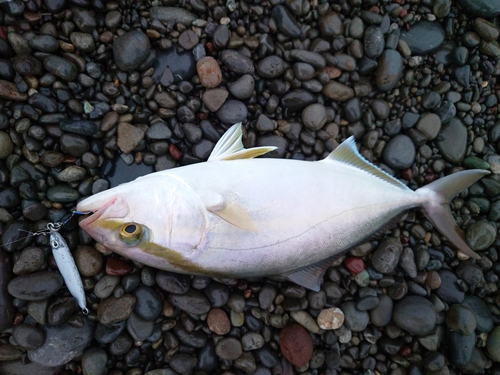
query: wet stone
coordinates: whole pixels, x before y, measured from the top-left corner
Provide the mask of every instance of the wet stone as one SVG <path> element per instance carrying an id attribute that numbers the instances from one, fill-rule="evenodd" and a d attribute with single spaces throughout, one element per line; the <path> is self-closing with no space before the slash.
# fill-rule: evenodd
<path id="1" fill-rule="evenodd" d="M 375 26 L 371 26 L 366 29 L 364 36 L 364 44 L 365 54 L 370 58 L 374 59 L 378 57 L 383 53 L 385 45 L 384 35 L 380 27 Z"/>
<path id="2" fill-rule="evenodd" d="M 143 139 L 145 134 L 144 130 L 136 126 L 126 123 L 119 123 L 118 128 L 118 133 L 117 142 L 118 146 L 123 153 L 130 153 Z"/>
<path id="3" fill-rule="evenodd" d="M 345 102 L 354 97 L 354 92 L 352 88 L 345 85 L 341 83 L 331 80 L 324 87 L 322 93 L 330 99 L 335 100 L 341 102 Z"/>
<path id="4" fill-rule="evenodd" d="M 219 65 L 216 59 L 212 57 L 203 57 L 197 62 L 196 67 L 199 78 L 202 85 L 207 88 L 214 88 L 218 86 L 222 80 L 222 73 Z"/>
<path id="5" fill-rule="evenodd" d="M 18 346 L 25 350 L 31 350 L 36 349 L 43 345 L 45 338 L 45 334 L 40 328 L 36 327 L 26 324 L 22 324 L 15 326 L 12 332 L 12 336 Z"/>
<path id="6" fill-rule="evenodd" d="M 458 332 L 452 331 L 447 331 L 446 333 L 449 349 L 448 353 L 449 357 L 448 358 L 452 364 L 458 367 L 463 367 L 470 361 L 474 347 L 475 347 L 476 335 L 474 334 L 468 335 L 464 335 Z"/>
<path id="7" fill-rule="evenodd" d="M 57 185 L 52 187 L 47 190 L 47 198 L 54 202 L 64 203 L 73 202 L 77 200 L 80 196 L 77 190 L 73 189 L 66 185 Z"/>
<path id="8" fill-rule="evenodd" d="M 10 294 L 17 298 L 30 301 L 41 301 L 55 294 L 60 289 L 63 284 L 63 280 L 59 273 L 41 271 L 39 272 L 33 273 L 16 277 L 10 281 L 7 287 Z"/>
<path id="9" fill-rule="evenodd" d="M 295 323 L 291 323 L 281 330 L 279 341 L 280 350 L 283 356 L 291 363 L 295 366 L 301 367 L 307 364 L 313 356 L 313 345 L 311 337 L 307 331 L 303 327 Z"/>
<path id="10" fill-rule="evenodd" d="M 466 295 L 462 304 L 462 305 L 467 307 L 471 310 L 475 317 L 476 323 L 476 327 L 477 331 L 482 332 L 490 332 L 493 328 L 494 324 L 493 321 L 493 317 L 490 310 L 484 301 L 478 297 L 470 295 Z"/>
<path id="11" fill-rule="evenodd" d="M 451 329 L 464 335 L 469 335 L 473 334 L 476 328 L 476 321 L 475 316 L 471 310 L 465 306 L 457 304 L 452 304 L 450 308 L 446 314 L 446 325 Z"/>
<path id="12" fill-rule="evenodd" d="M 202 139 L 202 140 L 194 145 L 193 146 L 192 150 L 193 156 L 201 160 L 207 160 L 210 155 L 214 147 L 214 143 L 205 139 Z"/>
<path id="13" fill-rule="evenodd" d="M 239 358 L 243 353 L 242 349 L 242 345 L 240 341 L 235 338 L 231 337 L 226 337 L 217 342 L 215 347 L 215 351 L 218 357 L 224 360 L 235 360 Z"/>
<path id="14" fill-rule="evenodd" d="M 141 341 L 146 339 L 153 333 L 154 327 L 154 321 L 144 319 L 137 314 L 133 313 L 127 318 L 126 328 L 128 332 L 132 337 L 135 341 Z"/>
<path id="15" fill-rule="evenodd" d="M 0 98 L 8 100 L 22 101 L 26 101 L 28 99 L 28 95 L 25 93 L 21 93 L 16 86 L 16 85 L 8 81 L 2 80 L 0 78 Z"/>
<path id="16" fill-rule="evenodd" d="M 35 247 L 30 246 L 22 250 L 20 255 L 14 264 L 13 271 L 14 274 L 19 275 L 30 273 L 39 270 L 43 263 L 44 259 L 44 255 L 42 249 Z"/>
<path id="17" fill-rule="evenodd" d="M 220 58 L 222 62 L 231 72 L 236 73 L 242 75 L 246 74 L 250 74 L 254 72 L 254 65 L 251 59 L 244 55 L 236 51 L 227 49 L 220 54 Z"/>
<path id="18" fill-rule="evenodd" d="M 191 290 L 186 293 L 182 295 L 169 295 L 169 299 L 170 303 L 181 310 L 191 314 L 198 315 L 202 315 L 210 311 L 210 304 L 205 296 L 195 290 Z"/>
<path id="19" fill-rule="evenodd" d="M 78 119 L 79 120 L 67 120 L 60 122 L 59 126 L 63 131 L 81 135 L 86 136 L 93 136 L 97 133 L 98 129 L 98 125 L 94 122 L 86 120 L 82 120 Z"/>
<path id="20" fill-rule="evenodd" d="M 273 151 L 266 154 L 266 157 L 281 158 L 283 157 L 287 148 L 287 143 L 286 139 L 280 136 L 276 135 L 268 135 L 259 138 L 256 146 L 274 146 L 278 148 Z"/>
<path id="21" fill-rule="evenodd" d="M 459 288 L 457 283 L 458 279 L 456 275 L 452 272 L 447 270 L 440 270 L 439 275 L 441 279 L 441 285 L 436 291 L 437 296 L 444 301 L 449 304 L 460 303 L 464 300 L 465 295 L 463 291 Z"/>
<path id="22" fill-rule="evenodd" d="M 96 284 L 94 288 L 94 294 L 99 298 L 104 299 L 110 297 L 113 292 L 114 288 L 120 283 L 120 279 L 118 276 L 106 275 L 100 279 Z M 78 265 L 78 258 L 76 257 L 76 261 Z M 80 266 L 78 266 L 80 271 L 81 273 Z"/>
<path id="23" fill-rule="evenodd" d="M 321 17 L 318 22 L 318 27 L 321 34 L 326 37 L 334 37 L 343 34 L 344 30 L 344 26 L 342 20 L 339 15 L 335 12 L 329 12 Z"/>
<path id="24" fill-rule="evenodd" d="M 169 360 L 169 364 L 172 368 L 174 370 L 178 373 L 183 374 L 190 374 L 195 367 L 197 363 L 197 358 L 193 355 L 185 354 L 181 353 L 177 353 Z"/>
<path id="25" fill-rule="evenodd" d="M 108 356 L 105 350 L 101 348 L 97 347 L 91 347 L 86 349 L 83 355 L 82 360 L 82 370 L 84 375 L 90 374 L 97 375 L 105 375 L 106 367 Z"/>
<path id="26" fill-rule="evenodd" d="M 296 38 L 301 37 L 301 28 L 299 24 L 294 16 L 286 6 L 280 5 L 276 5 L 271 12 L 271 16 L 275 21 L 277 25 L 280 32 L 289 37 Z"/>
<path id="27" fill-rule="evenodd" d="M 256 332 L 248 332 L 241 338 L 242 348 L 245 351 L 250 351 L 255 350 L 260 348 L 265 345 L 264 337 L 260 334 Z"/>
<path id="28" fill-rule="evenodd" d="M 463 159 L 465 155 L 467 143 L 467 129 L 459 118 L 453 117 L 448 123 L 443 125 L 440 135 L 436 143 L 441 153 L 446 160 L 453 163 L 460 163 Z"/>
<path id="29" fill-rule="evenodd" d="M 120 70 L 127 71 L 132 71 L 138 68 L 146 60 L 149 55 L 151 46 L 150 45 L 149 39 L 145 34 L 138 30 L 134 30 L 124 34 L 115 39 L 113 43 L 113 53 L 115 62 Z"/>
<path id="30" fill-rule="evenodd" d="M 225 311 L 221 309 L 216 308 L 209 311 L 207 318 L 207 324 L 210 330 L 215 333 L 219 335 L 224 335 L 230 332 L 231 327 L 231 323 Z"/>
<path id="31" fill-rule="evenodd" d="M 437 50 L 445 40 L 445 34 L 444 30 L 439 22 L 432 22 L 425 20 L 421 20 L 412 25 L 409 31 L 402 31 L 400 36 L 401 40 L 405 41 L 410 49 L 413 55 L 426 55 Z"/>
<path id="32" fill-rule="evenodd" d="M 191 26 L 191 24 L 196 18 L 195 14 L 187 10 L 180 7 L 162 6 L 153 6 L 150 10 L 150 15 L 152 19 L 161 21 L 168 24 L 171 20 L 173 24 L 180 23 L 186 26 Z"/>
<path id="33" fill-rule="evenodd" d="M 380 272 L 385 273 L 389 273 L 393 271 L 396 267 L 399 261 L 403 248 L 401 242 L 395 238 L 387 237 L 381 243 L 377 250 L 373 253 L 372 258 L 372 263 L 374 268 Z"/>
<path id="34" fill-rule="evenodd" d="M 209 89 L 204 92 L 202 98 L 204 104 L 211 112 L 215 112 L 219 110 L 226 100 L 229 94 L 228 90 L 221 88 L 217 88 L 213 89 Z"/>
<path id="35" fill-rule="evenodd" d="M 484 250 L 490 247 L 495 241 L 497 237 L 497 230 L 495 226 L 491 223 L 487 221 L 477 221 L 468 228 L 466 232 L 466 239 L 467 243 L 471 248 L 472 250 L 479 251 Z"/>
<path id="36" fill-rule="evenodd" d="M 283 74 L 287 68 L 287 64 L 279 57 L 275 55 L 272 55 L 265 58 L 259 62 L 256 72 L 263 78 L 270 79 L 276 78 Z"/>
<path id="37" fill-rule="evenodd" d="M 428 300 L 419 296 L 407 296 L 395 303 L 393 315 L 393 319 L 397 326 L 409 332 L 411 335 L 424 336 L 430 333 L 436 325 L 437 320 L 435 306 Z"/>
<path id="38" fill-rule="evenodd" d="M 80 327 L 73 326 L 67 323 L 57 326 L 44 326 L 46 340 L 42 346 L 35 350 L 28 351 L 28 359 L 43 366 L 59 366 L 67 363 L 76 357 L 82 354 L 84 350 L 93 338 L 94 326 L 87 318 L 83 319 L 84 324 Z"/>
<path id="39" fill-rule="evenodd" d="M 50 55 L 43 60 L 43 64 L 46 70 L 52 74 L 67 81 L 73 81 L 77 78 L 78 72 L 77 67 L 71 62 L 61 57 L 54 55 Z"/>
<path id="40" fill-rule="evenodd" d="M 246 105 L 242 102 L 237 100 L 227 100 L 217 112 L 217 117 L 223 122 L 228 124 L 232 124 L 236 123 L 241 122 L 247 118 L 248 112 Z"/>
<path id="41" fill-rule="evenodd" d="M 135 296 L 129 294 L 125 294 L 119 298 L 111 297 L 105 300 L 100 303 L 97 312 L 97 317 L 100 322 L 105 325 L 110 324 L 116 323 L 126 319 L 132 314 L 136 301 Z"/>
<path id="42" fill-rule="evenodd" d="M 125 328 L 126 324 L 125 320 L 119 322 L 106 325 L 98 323 L 95 331 L 95 337 L 96 341 L 102 344 L 108 344 L 114 341 L 118 338 Z"/>
<path id="43" fill-rule="evenodd" d="M 437 115 L 432 113 L 428 113 L 420 118 L 415 128 L 420 131 L 428 140 L 432 140 L 437 137 L 441 129 L 441 119 Z"/>
<path id="44" fill-rule="evenodd" d="M 362 332 L 368 325 L 370 320 L 369 315 L 366 311 L 362 311 L 356 308 L 356 303 L 351 301 L 345 302 L 339 307 L 344 313 L 345 317 L 344 324 L 346 328 L 354 332 Z"/>
<path id="45" fill-rule="evenodd" d="M 378 89 L 383 92 L 392 90 L 400 82 L 403 72 L 403 63 L 402 58 L 399 52 L 395 50 L 387 49 L 381 55 L 378 60 L 378 65 L 375 74 L 375 81 Z"/>
<path id="46" fill-rule="evenodd" d="M 310 105 L 303 110 L 302 115 L 302 121 L 305 127 L 312 131 L 316 131 L 320 129 L 325 125 L 327 121 L 327 117 L 326 108 L 321 104 L 314 103 Z"/>
<path id="47" fill-rule="evenodd" d="M 293 112 L 299 111 L 303 109 L 316 101 L 315 97 L 310 91 L 302 89 L 297 89 L 299 90 L 294 90 L 288 93 L 283 97 L 281 98 L 281 102 L 282 106 L 288 109 Z"/>
<path id="48" fill-rule="evenodd" d="M 487 351 L 488 353 L 494 361 L 499 362 L 500 360 L 500 327 L 496 327 L 490 334 L 488 337 L 487 344 Z"/>
<path id="49" fill-rule="evenodd" d="M 466 11 L 478 16 L 485 17 L 494 17 L 500 14 L 500 0 L 458 0 L 458 4 Z"/>
<path id="50" fill-rule="evenodd" d="M 166 69 L 169 69 L 174 78 L 174 82 L 177 83 L 184 80 L 190 80 L 196 73 L 196 63 L 192 54 L 191 51 L 187 51 L 179 50 L 176 46 L 165 51 L 157 51 L 156 56 L 156 60 L 153 65 L 154 71 L 152 78 L 159 83 Z"/>
<path id="51" fill-rule="evenodd" d="M 144 286 L 140 286 L 132 292 L 136 298 L 136 302 L 134 311 L 143 319 L 152 321 L 156 319 L 160 314 L 162 309 L 162 301 L 160 295 L 152 288 Z"/>
<path id="52" fill-rule="evenodd" d="M 254 79 L 251 75 L 247 74 L 241 77 L 236 81 L 229 84 L 228 87 L 229 91 L 232 95 L 238 99 L 248 99 L 252 94 L 254 90 L 255 83 Z"/>
<path id="53" fill-rule="evenodd" d="M 391 297 L 386 294 L 380 294 L 378 297 L 379 301 L 378 305 L 370 311 L 370 322 L 377 327 L 383 327 L 387 325 L 391 321 L 393 312 L 393 301 Z"/>

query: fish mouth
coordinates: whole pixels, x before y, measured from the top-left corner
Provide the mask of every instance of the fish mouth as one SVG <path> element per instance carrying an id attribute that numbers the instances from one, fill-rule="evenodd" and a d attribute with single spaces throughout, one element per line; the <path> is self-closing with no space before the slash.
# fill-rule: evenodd
<path id="1" fill-rule="evenodd" d="M 89 211 L 93 212 L 91 215 L 80 221 L 80 226 L 85 229 L 90 227 L 93 223 L 100 219 L 118 218 L 126 216 L 128 213 L 128 205 L 124 204 L 123 199 L 115 198 L 111 198 L 103 204 L 98 206 L 99 208 Z M 92 206 L 96 206 L 94 203 Z"/>

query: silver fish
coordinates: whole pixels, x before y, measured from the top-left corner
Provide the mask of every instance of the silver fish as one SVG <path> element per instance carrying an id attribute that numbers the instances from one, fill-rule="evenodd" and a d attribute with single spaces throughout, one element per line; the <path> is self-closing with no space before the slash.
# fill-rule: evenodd
<path id="1" fill-rule="evenodd" d="M 224 277 L 281 276 L 313 290 L 318 290 L 325 270 L 331 265 L 332 258 L 346 251 L 385 227 L 407 209 L 419 207 L 435 226 L 455 247 L 471 257 L 478 258 L 465 242 L 462 230 L 456 225 L 448 205 L 453 197 L 490 172 L 482 170 L 469 170 L 452 174 L 414 191 L 366 160 L 359 154 L 353 136 L 343 143 L 326 158 L 318 162 L 278 159 L 252 159 L 273 149 L 269 147 L 245 149 L 241 143 L 241 124 L 236 124 L 226 132 L 217 144 L 207 162 L 154 173 L 87 198 L 78 204 L 78 211 L 95 211 L 79 225 L 96 240 L 117 253 L 153 267 L 182 273 Z"/>

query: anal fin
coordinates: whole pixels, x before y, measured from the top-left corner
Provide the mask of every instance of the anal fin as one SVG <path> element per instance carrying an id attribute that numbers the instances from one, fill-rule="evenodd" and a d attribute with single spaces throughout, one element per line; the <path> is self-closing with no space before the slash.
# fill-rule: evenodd
<path id="1" fill-rule="evenodd" d="M 325 272 L 332 264 L 333 258 L 331 257 L 316 263 L 291 272 L 284 275 L 285 278 L 297 284 L 314 291 L 319 291 L 320 289 L 322 279 Z"/>

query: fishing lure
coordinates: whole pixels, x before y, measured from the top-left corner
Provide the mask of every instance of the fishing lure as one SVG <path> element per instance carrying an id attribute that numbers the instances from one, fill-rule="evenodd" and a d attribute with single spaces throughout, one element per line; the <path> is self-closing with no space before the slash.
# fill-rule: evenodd
<path id="1" fill-rule="evenodd" d="M 50 234 L 50 244 L 55 261 L 67 287 L 71 294 L 76 300 L 79 306 L 82 310 L 83 314 L 87 315 L 89 311 L 86 305 L 86 301 L 83 283 L 70 250 L 62 235 L 58 232 L 61 226 L 50 223 L 46 227 Z"/>

